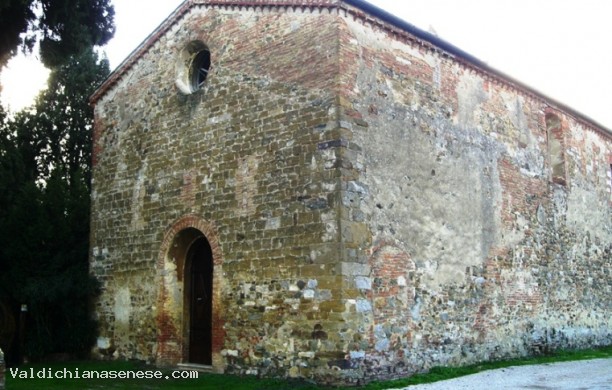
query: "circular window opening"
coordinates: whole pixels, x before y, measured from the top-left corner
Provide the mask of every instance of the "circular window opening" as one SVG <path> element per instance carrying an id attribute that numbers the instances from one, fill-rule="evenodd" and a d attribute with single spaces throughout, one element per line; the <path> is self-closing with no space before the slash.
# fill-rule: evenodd
<path id="1" fill-rule="evenodd" d="M 191 77 L 191 88 L 194 92 L 202 88 L 208 75 L 211 63 L 210 58 L 210 53 L 208 49 L 204 49 L 197 53 L 194 58 L 192 62 L 190 71 Z"/>
<path id="2" fill-rule="evenodd" d="M 177 59 L 176 76 L 176 85 L 181 93 L 188 95 L 200 90 L 205 85 L 211 66 L 211 56 L 210 51 L 206 45 L 200 41 L 192 41 L 183 48 Z"/>

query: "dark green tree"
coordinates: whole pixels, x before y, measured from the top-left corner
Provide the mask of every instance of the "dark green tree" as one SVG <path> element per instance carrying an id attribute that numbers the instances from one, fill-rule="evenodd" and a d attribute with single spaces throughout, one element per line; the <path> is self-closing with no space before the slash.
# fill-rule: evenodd
<path id="1" fill-rule="evenodd" d="M 48 67 L 54 67 L 62 63 L 67 59 L 85 49 L 92 46 L 100 46 L 106 44 L 112 37 L 114 33 L 114 9 L 109 0 L 1 0 L 0 5 L 0 69 L 16 53 L 19 47 L 29 52 L 34 48 L 36 42 L 40 42 L 40 56 L 43 63 Z"/>
<path id="2" fill-rule="evenodd" d="M 100 60 L 91 48 L 72 58 L 51 72 L 48 88 L 39 95 L 34 106 L 17 114 L 14 118 L 4 121 L 1 127 L 0 168 L 0 298 L 17 305 L 26 303 L 28 308 L 27 354 L 34 358 L 55 352 L 77 353 L 88 350 L 95 337 L 95 327 L 87 307 L 98 285 L 88 274 L 89 202 L 91 167 L 91 136 L 94 112 L 88 103 L 88 97 L 109 73 L 108 61 Z"/>

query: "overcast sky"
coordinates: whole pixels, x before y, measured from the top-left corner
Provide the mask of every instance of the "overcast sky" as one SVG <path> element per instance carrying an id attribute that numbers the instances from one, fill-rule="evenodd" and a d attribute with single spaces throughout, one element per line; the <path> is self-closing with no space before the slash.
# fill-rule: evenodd
<path id="1" fill-rule="evenodd" d="M 612 14 L 612 1 L 606 0 L 370 0 L 373 4 L 424 30 L 434 30 L 438 36 L 501 71 L 529 85 L 535 89 L 574 108 L 612 130 L 612 43 L 612 22 L 608 21 Z M 105 49 L 113 68 L 120 64 L 183 0 L 114 0 L 117 31 L 115 37 Z M 20 92 L 26 94 L 28 87 L 36 90 L 37 76 L 43 72 L 28 68 L 23 62 L 11 67 L 9 77 L 2 75 L 5 89 L 3 98 L 14 110 L 21 104 L 15 96 Z M 18 73 L 26 73 L 20 82 Z"/>

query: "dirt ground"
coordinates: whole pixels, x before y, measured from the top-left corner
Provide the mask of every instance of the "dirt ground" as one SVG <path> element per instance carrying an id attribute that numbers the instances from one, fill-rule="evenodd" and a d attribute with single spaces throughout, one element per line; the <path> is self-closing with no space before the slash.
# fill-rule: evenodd
<path id="1" fill-rule="evenodd" d="M 451 390 L 510 389 L 514 390 L 527 389 L 558 390 L 593 390 L 612 389 L 612 359 L 598 359 L 591 360 L 555 363 L 529 366 L 519 366 L 487 371 L 459 378 L 423 385 L 415 385 L 403 388 L 407 390 Z"/>

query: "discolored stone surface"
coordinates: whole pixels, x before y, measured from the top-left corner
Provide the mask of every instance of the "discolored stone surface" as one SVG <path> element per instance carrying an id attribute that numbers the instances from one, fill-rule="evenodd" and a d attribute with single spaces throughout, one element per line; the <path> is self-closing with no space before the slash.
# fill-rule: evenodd
<path id="1" fill-rule="evenodd" d="M 477 67 L 341 1 L 267 2 L 239 6 L 222 1 L 186 3 L 95 95 L 94 166 L 91 270 L 103 283 L 96 309 L 101 331 L 95 352 L 101 357 L 133 358 L 171 365 L 189 361 L 189 246 L 202 235 L 211 244 L 213 266 L 212 365 L 217 372 L 307 378 L 326 383 L 351 384 L 412 374 L 438 365 L 461 365 L 483 360 L 612 343 L 610 262 L 612 249 L 611 194 L 612 135 L 546 99 Z M 186 95 L 174 81 L 185 71 L 184 49 L 195 40 L 210 49 L 212 65 L 203 89 Z"/>

